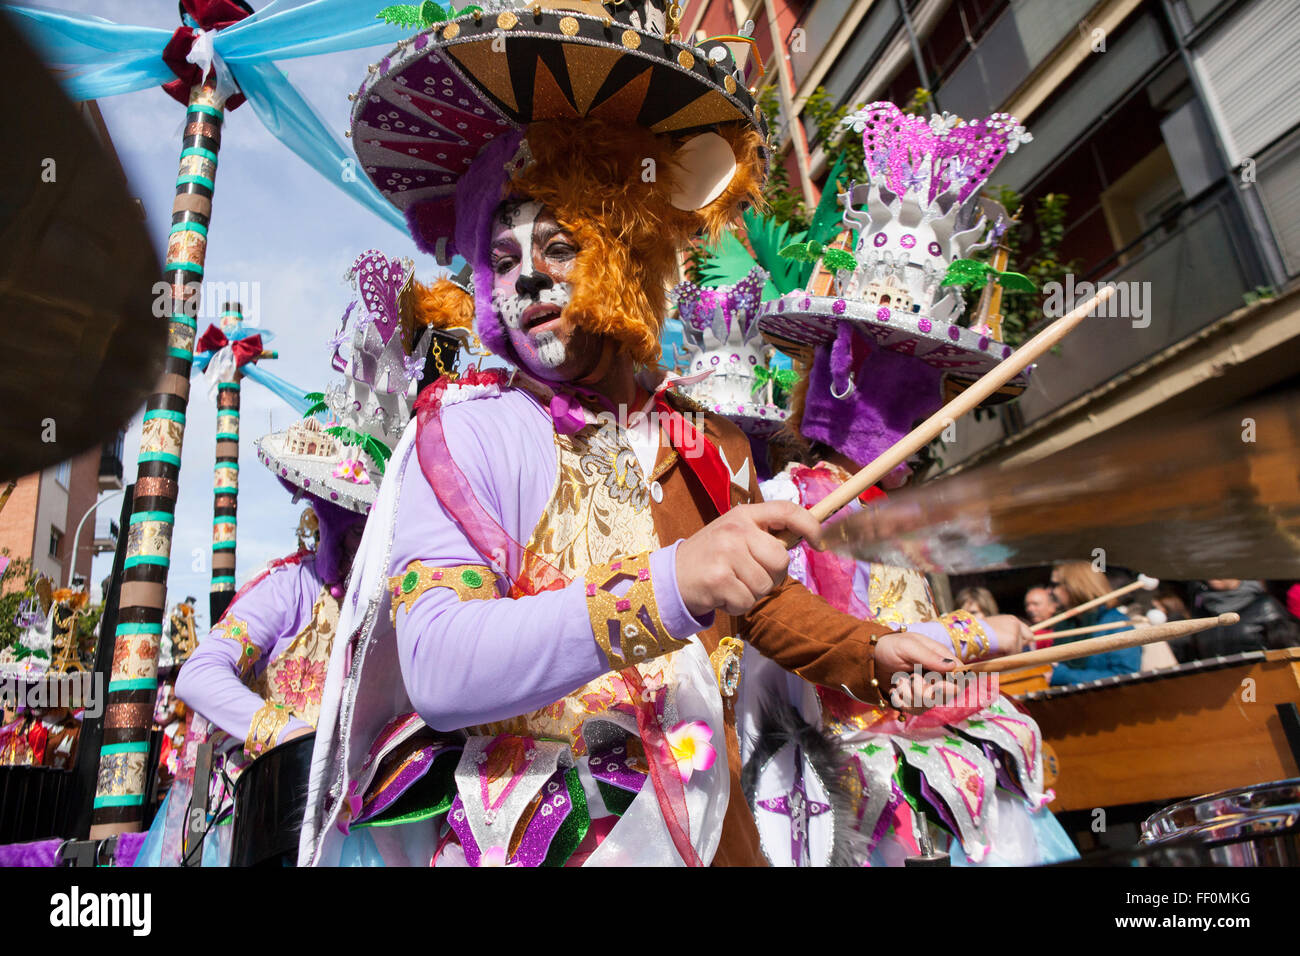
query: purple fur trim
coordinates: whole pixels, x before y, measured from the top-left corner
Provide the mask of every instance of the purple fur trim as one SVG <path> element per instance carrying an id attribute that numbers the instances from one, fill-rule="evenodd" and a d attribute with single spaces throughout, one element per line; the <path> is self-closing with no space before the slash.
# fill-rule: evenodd
<path id="1" fill-rule="evenodd" d="M 843 400 L 832 397 L 831 388 L 839 363 L 849 361 L 853 350 L 845 340 L 845 329 L 852 326 L 843 322 L 833 346 L 829 343 L 818 347 L 809 376 L 809 386 L 800 430 L 805 438 L 826 443 L 858 464 L 865 465 L 909 432 L 916 421 L 926 418 L 940 407 L 942 372 L 913 357 L 875 347 L 851 369 L 852 379 L 856 385 L 854 392 Z M 842 394 L 844 389 L 837 386 L 834 391 Z"/>
<path id="2" fill-rule="evenodd" d="M 317 516 L 320 535 L 316 553 L 315 564 L 316 572 L 325 584 L 341 584 L 346 575 L 346 569 L 350 564 L 351 555 L 344 554 L 347 532 L 356 522 L 364 520 L 364 516 L 298 488 L 283 478 L 279 478 L 281 484 L 293 493 L 306 500 Z"/>
<path id="3" fill-rule="evenodd" d="M 495 212 L 502 199 L 508 179 L 505 165 L 514 155 L 523 137 L 522 131 L 510 131 L 499 136 L 483 148 L 457 186 L 455 204 L 455 249 L 472 265 L 475 285 L 476 331 L 485 347 L 514 364 L 519 364 L 510 347 L 501 321 L 492 308 L 491 299 L 493 280 L 489 252 L 489 245 Z"/>
<path id="4" fill-rule="evenodd" d="M 63 841 L 58 838 L 49 840 L 0 846 L 0 867 L 59 867 L 58 851 Z"/>
<path id="5" fill-rule="evenodd" d="M 418 248 L 428 255 L 437 255 L 437 243 L 440 238 L 447 238 L 446 253 L 449 258 L 456 252 L 453 236 L 455 221 L 454 203 L 450 197 L 412 204 L 406 209 L 405 216 L 408 228 Z"/>
<path id="6" fill-rule="evenodd" d="M 831 351 L 830 362 L 831 381 L 835 394 L 842 395 L 846 393 L 849 383 L 849 377 L 852 370 L 852 339 L 854 334 L 852 326 L 846 323 L 840 323 Z"/>

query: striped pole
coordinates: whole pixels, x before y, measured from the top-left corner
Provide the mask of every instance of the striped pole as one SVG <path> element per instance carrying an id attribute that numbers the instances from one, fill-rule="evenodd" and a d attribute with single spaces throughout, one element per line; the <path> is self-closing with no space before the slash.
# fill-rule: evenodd
<path id="1" fill-rule="evenodd" d="M 198 309 L 223 115 L 212 81 L 192 88 L 186 117 L 164 274 L 170 285 L 169 351 L 162 379 L 146 405 L 140 443 L 133 509 L 129 522 L 119 614 L 107 699 L 90 837 L 96 839 L 141 829 L 146 785 L 145 770 L 157 677 L 157 661 L 164 608 Z"/>
<path id="2" fill-rule="evenodd" d="M 210 621 L 215 622 L 221 618 L 235 593 L 235 572 L 239 462 L 239 437 L 241 386 L 242 374 L 236 369 L 230 379 L 219 382 L 217 397 L 216 453 L 214 471 L 214 500 L 212 542 L 212 574 L 210 596 Z M 220 322 L 228 335 L 243 324 L 242 312 L 239 303 L 225 303 Z"/>

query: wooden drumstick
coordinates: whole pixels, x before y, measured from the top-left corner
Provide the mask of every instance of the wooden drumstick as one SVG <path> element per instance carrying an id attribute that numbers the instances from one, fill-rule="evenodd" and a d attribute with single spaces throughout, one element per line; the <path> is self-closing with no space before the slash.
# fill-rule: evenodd
<path id="1" fill-rule="evenodd" d="M 1059 342 L 1085 319 L 1095 308 L 1114 294 L 1114 286 L 1106 286 L 1081 305 L 1049 325 L 926 420 L 808 510 L 819 522 L 823 522 L 880 480 L 939 435 L 952 422 L 971 411 Z M 801 539 L 787 531 L 782 537 L 788 547 L 793 547 Z"/>
<path id="2" fill-rule="evenodd" d="M 1130 632 L 1087 639 L 1070 643 L 956 666 L 955 671 L 999 672 L 1052 663 L 1178 638 L 1213 628 L 1237 623 L 1240 619 L 1239 614 L 1228 612 L 1215 617 L 1141 627 Z"/>
<path id="3" fill-rule="evenodd" d="M 1134 627 L 1142 627 L 1151 626 L 1147 624 L 1135 624 L 1127 620 L 1105 623 L 1064 630 L 1059 632 L 1050 632 L 1039 634 L 1035 632 L 1034 637 L 1038 639 L 1052 639 L 1094 633 L 1102 631 Z"/>
<path id="4" fill-rule="evenodd" d="M 1128 584 L 1033 625 L 1034 630 L 1048 627 L 1139 589 L 1154 590 L 1160 583 L 1158 579 L 1139 573 L 1137 580 Z M 1041 636 L 1051 636 L 1045 634 Z"/>

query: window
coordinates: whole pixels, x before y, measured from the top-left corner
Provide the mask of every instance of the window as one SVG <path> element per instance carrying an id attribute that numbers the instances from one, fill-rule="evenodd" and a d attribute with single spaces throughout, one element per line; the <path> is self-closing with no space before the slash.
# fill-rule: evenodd
<path id="1" fill-rule="evenodd" d="M 69 487 L 70 477 L 70 461 L 63 461 L 58 464 L 55 469 L 55 481 L 62 487 L 66 489 Z"/>
<path id="2" fill-rule="evenodd" d="M 63 537 L 63 533 L 58 529 L 51 527 L 49 543 L 49 556 L 58 559 Z"/>

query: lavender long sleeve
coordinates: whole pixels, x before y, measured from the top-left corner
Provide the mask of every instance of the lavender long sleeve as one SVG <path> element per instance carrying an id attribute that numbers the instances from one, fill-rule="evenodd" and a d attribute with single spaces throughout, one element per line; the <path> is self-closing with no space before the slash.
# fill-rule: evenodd
<path id="1" fill-rule="evenodd" d="M 313 605 L 323 586 L 315 574 L 313 557 L 308 556 L 298 563 L 275 568 L 251 589 L 231 604 L 217 626 L 213 628 L 181 669 L 176 682 L 176 694 L 187 705 L 233 737 L 243 740 L 247 737 L 253 717 L 264 704 L 264 699 L 240 679 L 241 644 L 221 637 L 221 624 L 236 620 L 246 622 L 251 639 L 261 653 L 253 673 L 258 673 L 283 652 L 310 619 Z M 310 728 L 307 724 L 294 716 L 280 734 L 281 740 L 299 728 Z"/>
<path id="2" fill-rule="evenodd" d="M 545 706 L 608 671 L 609 665 L 593 637 L 580 577 L 563 589 L 515 599 L 460 601 L 455 591 L 434 587 L 397 616 L 397 641 L 407 693 L 420 715 L 435 729 L 450 730 L 508 718 Z M 442 419 L 448 448 L 482 506 L 515 541 L 527 542 L 552 493 L 557 469 L 553 427 L 549 416 L 526 394 L 511 390 L 499 396 L 478 398 L 443 408 Z M 429 566 L 482 565 L 488 563 L 441 505 L 412 452 L 400 474 L 401 486 L 389 572 L 396 575 L 417 559 Z M 676 543 L 652 553 L 649 565 L 663 624 L 674 638 L 684 638 L 708 625 L 690 616 L 676 587 Z"/>
<path id="3" fill-rule="evenodd" d="M 942 621 L 936 620 L 908 624 L 906 630 L 929 638 L 945 648 L 953 648 L 954 654 L 958 653 L 948 629 Z M 871 563 L 866 561 L 858 561 L 854 570 L 853 590 L 855 594 L 865 606 L 870 606 L 870 583 Z M 998 636 L 994 628 L 983 617 L 975 616 L 975 620 L 982 626 L 989 642 L 989 656 L 996 655 L 998 648 Z"/>

